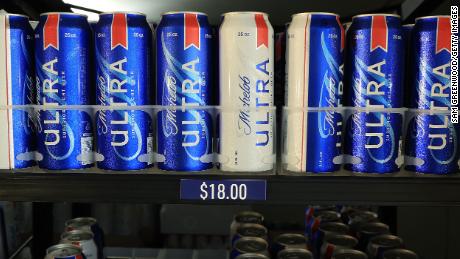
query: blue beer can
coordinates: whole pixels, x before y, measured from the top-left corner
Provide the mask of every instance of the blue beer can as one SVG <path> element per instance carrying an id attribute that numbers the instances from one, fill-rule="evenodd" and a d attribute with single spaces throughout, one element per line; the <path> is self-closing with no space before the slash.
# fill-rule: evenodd
<path id="1" fill-rule="evenodd" d="M 212 96 L 212 76 L 213 40 L 211 28 L 206 14 L 194 12 L 170 12 L 163 14 L 156 31 L 156 44 L 157 48 L 156 67 L 157 80 L 156 87 L 156 103 L 172 109 L 164 108 L 159 112 L 157 117 L 158 153 L 164 156 L 164 161 L 158 163 L 158 167 L 164 170 L 187 171 L 199 171 L 208 169 L 212 167 L 212 133 L 213 129 L 211 111 L 194 107 L 210 105 Z M 178 109 L 173 107 L 183 107 Z"/>
<path id="2" fill-rule="evenodd" d="M 73 13 L 45 13 L 40 15 L 40 20 L 35 32 L 36 81 L 38 92 L 38 104 L 45 106 L 39 111 L 38 126 L 38 149 L 40 154 L 39 165 L 43 169 L 58 170 L 81 169 L 91 167 L 93 163 L 92 151 L 93 143 L 92 118 L 86 110 L 68 108 L 73 105 L 92 105 L 92 78 L 90 72 L 91 63 L 90 59 L 91 51 L 91 31 L 86 16 Z M 58 108 L 64 105 L 68 107 Z"/>
<path id="3" fill-rule="evenodd" d="M 417 18 L 412 34 L 411 49 L 411 69 L 410 101 L 409 108 L 416 109 L 436 111 L 441 113 L 415 113 L 410 117 L 406 139 L 406 170 L 427 174 L 446 174 L 459 172 L 459 150 L 460 124 L 451 123 L 450 110 L 453 106 L 451 102 L 451 25 L 449 16 L 430 16 Z"/>
<path id="4" fill-rule="evenodd" d="M 3 106 L 35 104 L 35 96 L 33 52 L 33 32 L 27 16 L 12 14 L 0 14 L 0 51 L 3 58 L 0 61 L 0 70 L 3 74 L 0 78 L 0 105 Z M 5 131 L 0 134 L 0 138 L 2 145 L 0 147 L 0 153 L 5 154 L 0 160 L 0 169 L 17 169 L 30 167 L 35 165 L 35 150 L 33 116 L 33 112 L 29 109 L 24 107 L 20 108 L 13 107 L 12 109 L 0 109 L 0 119 L 4 124 Z"/>
<path id="5" fill-rule="evenodd" d="M 135 109 L 129 110 L 129 106 L 151 105 L 151 57 L 152 33 L 144 14 L 116 12 L 100 14 L 98 24 L 94 27 L 96 62 L 96 104 L 103 106 L 111 106 L 118 109 L 108 110 L 99 110 L 96 115 L 97 133 L 97 153 L 104 159 L 98 159 L 97 167 L 108 170 L 139 170 L 147 168 L 153 165 L 153 131 L 152 120 L 149 110 L 141 109 Z M 127 107 L 127 110 L 119 109 L 121 107 Z"/>
<path id="6" fill-rule="evenodd" d="M 286 69 L 287 79 L 285 95 L 286 115 L 284 146 L 287 154 L 286 169 L 290 171 L 318 173 L 323 173 L 337 171 L 340 167 L 340 163 L 336 161 L 341 154 L 341 141 L 342 115 L 334 109 L 342 105 L 341 101 L 343 89 L 343 71 L 342 54 L 344 47 L 344 31 L 337 14 L 325 13 L 300 13 L 294 15 L 287 31 L 287 46 Z M 307 108 L 324 108 L 327 110 L 311 110 L 303 111 Z"/>
<path id="7" fill-rule="evenodd" d="M 347 35 L 347 43 L 345 73 L 345 101 L 347 106 L 370 109 L 367 111 L 353 111 L 347 121 L 344 152 L 350 160 L 346 160 L 345 169 L 360 173 L 374 173 L 381 174 L 399 171 L 401 154 L 402 114 L 397 112 L 372 111 L 372 109 L 401 108 L 403 104 L 403 97 L 404 45 L 400 20 L 399 16 L 390 14 L 366 14 L 353 17 L 353 21 Z"/>

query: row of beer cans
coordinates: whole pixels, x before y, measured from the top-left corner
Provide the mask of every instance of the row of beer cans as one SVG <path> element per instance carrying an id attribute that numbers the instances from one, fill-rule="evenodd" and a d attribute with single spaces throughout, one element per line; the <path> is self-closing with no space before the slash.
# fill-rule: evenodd
<path id="1" fill-rule="evenodd" d="M 245 211 L 235 215 L 230 229 L 231 250 L 230 259 L 266 259 L 271 258 L 286 259 L 290 258 L 303 259 L 394 259 L 415 259 L 419 257 L 412 251 L 404 248 L 404 242 L 400 237 L 390 234 L 389 226 L 380 222 L 376 213 L 362 208 L 358 208 L 339 206 L 309 206 L 305 214 L 305 224 L 306 228 L 304 234 L 294 233 L 285 233 L 277 236 L 271 240 L 267 229 L 264 225 L 264 216 L 254 211 Z"/>
<path id="2" fill-rule="evenodd" d="M 163 14 L 154 36 L 144 14 L 115 12 L 100 14 L 98 22 L 90 26 L 85 16 L 72 13 L 44 13 L 33 32 L 26 17 L 19 15 L 1 15 L 4 48 L 2 70 L 6 71 L 0 90 L 1 120 L 6 122 L 6 127 L 0 128 L 0 137 L 5 145 L 0 145 L 0 168 L 24 168 L 36 165 L 47 170 L 70 170 L 97 167 L 106 170 L 142 170 L 157 164 L 159 169 L 173 171 L 201 171 L 213 168 L 216 160 L 221 171 L 261 172 L 273 170 L 276 161 L 274 91 L 274 32 L 266 14 L 259 12 L 232 12 L 224 14 L 218 33 L 212 30 L 205 14 L 197 12 L 170 12 Z M 301 13 L 293 15 L 286 33 L 286 72 L 283 156 L 287 171 L 321 173 L 338 171 L 344 162 L 346 170 L 362 173 L 392 173 L 400 170 L 403 147 L 407 170 L 423 173 L 447 174 L 459 171 L 459 125 L 451 122 L 450 47 L 451 26 L 448 16 L 419 17 L 414 26 L 402 26 L 399 16 L 390 14 L 367 14 L 354 16 L 350 27 L 344 30 L 338 15 L 329 13 Z M 405 137 L 402 110 L 404 106 L 421 112 L 409 118 Z M 161 109 L 153 115 L 138 106 L 158 105 Z M 361 109 L 346 116 L 342 111 L 344 106 Z M 218 117 L 205 108 L 210 105 L 219 105 Z M 85 107 L 98 105 L 94 120 Z M 22 105 L 38 105 L 33 113 Z"/>
<path id="3" fill-rule="evenodd" d="M 89 217 L 79 217 L 81 218 L 76 218 L 66 221 L 64 231 L 61 236 L 59 244 L 49 247 L 46 251 L 45 259 L 55 259 L 59 258 L 72 259 L 103 259 L 104 238 L 104 234 L 96 219 Z"/>

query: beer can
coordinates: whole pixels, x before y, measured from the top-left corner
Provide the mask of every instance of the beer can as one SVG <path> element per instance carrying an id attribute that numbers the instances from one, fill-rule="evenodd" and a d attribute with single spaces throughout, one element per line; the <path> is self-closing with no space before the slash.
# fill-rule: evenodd
<path id="1" fill-rule="evenodd" d="M 232 245 L 239 239 L 243 237 L 258 237 L 267 240 L 268 236 L 268 232 L 267 228 L 263 226 L 258 224 L 248 223 L 243 223 L 245 224 L 240 224 L 236 229 L 236 233 L 231 237 L 231 241 Z"/>
<path id="2" fill-rule="evenodd" d="M 167 12 L 162 15 L 161 20 L 156 31 L 156 71 L 156 104 L 168 107 L 186 107 L 181 109 L 174 108 L 170 109 L 162 108 L 159 112 L 157 118 L 158 127 L 157 134 L 159 154 L 164 156 L 164 161 L 158 162 L 158 167 L 163 170 L 186 171 L 201 171 L 213 167 L 212 150 L 213 125 L 211 116 L 213 112 L 208 109 L 192 108 L 194 107 L 212 105 L 212 97 L 213 37 L 207 15 L 203 13 L 193 12 Z"/>
<path id="3" fill-rule="evenodd" d="M 402 162 L 401 158 L 402 132 L 402 114 L 394 112 L 375 111 L 375 109 L 394 108 L 403 108 L 403 97 L 404 45 L 402 37 L 402 30 L 399 16 L 390 14 L 366 14 L 353 17 L 352 25 L 347 33 L 347 43 L 345 73 L 345 89 L 346 95 L 345 102 L 346 106 L 369 109 L 365 111 L 353 111 L 349 117 L 346 125 L 345 144 L 344 152 L 347 156 L 345 169 L 359 173 L 373 173 L 380 174 L 398 172 Z"/>
<path id="4" fill-rule="evenodd" d="M 92 105 L 93 80 L 90 69 L 91 68 L 92 36 L 86 16 L 74 13 L 54 13 L 44 13 L 40 15 L 39 23 L 35 31 L 35 50 L 36 82 L 38 91 L 37 98 L 37 103 L 46 106 L 39 111 L 38 124 L 38 136 L 39 166 L 44 169 L 57 170 L 84 169 L 93 166 L 93 137 L 92 120 L 89 110 L 58 108 L 65 105 Z"/>
<path id="5" fill-rule="evenodd" d="M 294 248 L 307 249 L 307 240 L 305 236 L 300 234 L 290 233 L 284 233 L 275 238 L 274 242 L 271 246 L 272 255 L 276 257 L 280 251 L 284 250 L 288 248 Z"/>
<path id="6" fill-rule="evenodd" d="M 257 237 L 242 237 L 235 242 L 230 253 L 230 259 L 234 259 L 238 256 L 242 254 L 253 253 L 262 254 L 268 256 L 268 245 L 267 241 L 261 238 Z"/>
<path id="7" fill-rule="evenodd" d="M 274 75 L 274 40 L 273 29 L 268 19 L 268 15 L 260 12 L 232 12 L 223 14 L 222 21 L 219 32 L 219 96 L 221 108 L 219 122 L 219 155 L 220 169 L 224 171 L 238 171 L 253 172 L 268 171 L 273 169 L 275 160 L 275 150 L 273 126 L 275 120 L 273 79 Z"/>
<path id="8" fill-rule="evenodd" d="M 103 258 L 103 249 L 105 245 L 104 234 L 103 230 L 102 229 L 95 218 L 87 217 L 81 217 L 77 218 L 71 219 L 65 222 L 65 232 L 76 230 L 90 231 L 93 235 L 94 242 L 96 243 L 98 254 L 98 259 Z"/>
<path id="9" fill-rule="evenodd" d="M 430 16 L 417 18 L 412 34 L 411 51 L 411 62 L 410 83 L 409 108 L 445 112 L 436 114 L 428 113 L 415 113 L 409 122 L 406 140 L 406 169 L 417 173 L 442 175 L 459 172 L 460 142 L 460 124 L 451 122 L 450 110 L 452 106 L 451 99 L 453 93 L 451 83 L 451 29 L 450 16 Z"/>
<path id="10" fill-rule="evenodd" d="M 410 250 L 400 248 L 398 249 L 392 249 L 384 252 L 382 258 L 383 259 L 417 259 L 419 258 L 417 254 L 414 252 Z"/>
<path id="11" fill-rule="evenodd" d="M 352 249 L 356 247 L 358 243 L 358 240 L 352 236 L 340 234 L 335 234 L 337 235 L 330 235 L 326 237 L 325 238 L 323 243 L 319 251 L 318 251 L 321 256 L 320 258 L 323 259 L 331 259 L 334 254 L 337 250 L 347 248 Z"/>
<path id="12" fill-rule="evenodd" d="M 81 248 L 82 252 L 86 259 L 98 259 L 98 249 L 95 242 L 93 238 L 93 233 L 89 231 L 79 230 L 71 230 L 73 231 L 65 232 L 61 235 L 61 239 L 60 243 L 66 244 L 70 244 L 75 245 Z"/>
<path id="13" fill-rule="evenodd" d="M 318 231 L 321 224 L 328 222 L 340 222 L 341 220 L 340 215 L 339 213 L 335 211 L 326 210 L 324 211 L 319 211 L 310 221 L 306 223 L 306 234 L 309 238 L 311 242 L 312 241 L 314 236 L 315 236 L 317 231 Z"/>
<path id="14" fill-rule="evenodd" d="M 0 121 L 4 124 L 0 129 L 0 165 L 0 169 L 17 169 L 30 167 L 35 165 L 35 129 L 33 123 L 34 112 L 30 109 L 26 108 L 15 108 L 14 105 L 25 105 L 34 104 L 36 100 L 34 80 L 35 80 L 33 52 L 33 32 L 27 16 L 16 14 L 0 14 L 0 70 L 3 74 L 0 78 L 0 106 L 13 106 L 12 108 L 0 109 Z"/>
<path id="15" fill-rule="evenodd" d="M 383 234 L 385 235 L 379 235 L 372 238 L 370 240 L 367 247 L 367 253 L 370 259 L 381 259 L 382 256 L 384 252 L 391 249 L 402 248 L 404 244 L 402 239 L 400 237 L 388 234 Z"/>
<path id="16" fill-rule="evenodd" d="M 335 251 L 331 259 L 366 259 L 368 258 L 366 254 L 358 250 L 350 249 L 340 249 L 336 251 Z"/>
<path id="17" fill-rule="evenodd" d="M 258 224 L 263 225 L 264 220 L 264 216 L 261 214 L 257 212 L 253 211 L 241 211 L 235 215 L 233 220 L 230 226 L 230 236 L 232 236 L 236 233 L 236 229 L 237 229 L 239 225 L 246 223 Z"/>
<path id="18" fill-rule="evenodd" d="M 287 43 L 289 50 L 287 58 L 287 78 L 285 94 L 285 104 L 287 108 L 285 116 L 286 120 L 283 138 L 284 142 L 284 149 L 287 156 L 287 171 L 322 173 L 336 171 L 341 167 L 337 159 L 341 154 L 341 145 L 342 115 L 335 110 L 316 111 L 304 111 L 305 108 L 326 108 L 333 109 L 342 105 L 341 101 L 343 90 L 343 84 L 342 79 L 343 75 L 342 52 L 344 48 L 344 32 L 338 15 L 329 13 L 301 13 L 293 15 L 288 29 Z"/>
<path id="19" fill-rule="evenodd" d="M 339 222 L 324 222 L 322 223 L 321 223 L 318 230 L 312 237 L 311 243 L 314 251 L 319 253 L 324 242 L 324 240 L 331 236 L 335 235 L 340 234 L 344 235 L 349 233 L 349 227 L 343 223 Z"/>
<path id="20" fill-rule="evenodd" d="M 359 240 L 359 242 L 357 248 L 362 251 L 365 251 L 371 239 L 372 238 L 379 235 L 385 234 L 389 234 L 389 229 L 388 225 L 385 224 L 380 222 L 371 222 L 362 225 L 356 235 Z"/>
<path id="21" fill-rule="evenodd" d="M 269 259 L 269 257 L 267 255 L 255 253 L 245 253 L 247 254 L 242 254 L 236 257 L 235 259 Z"/>
<path id="22" fill-rule="evenodd" d="M 313 256 L 311 252 L 304 248 L 286 248 L 279 252 L 276 258 L 279 259 L 313 259 Z"/>
<path id="23" fill-rule="evenodd" d="M 126 107 L 126 110 L 119 109 L 115 110 L 101 110 L 96 113 L 97 135 L 97 151 L 101 158 L 96 165 L 100 168 L 107 170 L 120 170 L 120 171 L 145 169 L 153 165 L 153 122 L 148 110 L 129 110 L 129 106 L 153 105 L 151 91 L 152 87 L 151 74 L 151 56 L 152 34 L 145 15 L 140 13 L 131 13 L 115 12 L 113 13 L 103 13 L 99 15 L 99 20 L 94 28 L 96 61 L 96 104 L 103 106 Z"/>
<path id="24" fill-rule="evenodd" d="M 84 259 L 83 253 L 81 248 L 71 244 L 57 244 L 47 248 L 46 253 L 45 259 Z"/>

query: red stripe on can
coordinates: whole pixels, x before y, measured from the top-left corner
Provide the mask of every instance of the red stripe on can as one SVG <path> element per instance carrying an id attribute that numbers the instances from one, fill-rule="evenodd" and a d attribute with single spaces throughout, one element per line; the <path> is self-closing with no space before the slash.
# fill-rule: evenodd
<path id="1" fill-rule="evenodd" d="M 127 19 L 126 14 L 120 13 L 115 13 L 114 15 L 113 13 L 113 18 L 111 26 L 111 49 L 113 49 L 118 46 L 122 46 L 123 48 L 128 49 L 128 37 L 127 28 L 128 30 Z"/>
<path id="2" fill-rule="evenodd" d="M 382 15 L 377 15 L 372 17 L 371 36 L 371 51 L 372 51 L 380 47 L 382 50 L 387 51 L 388 37 L 388 30 L 386 21 L 386 17 Z"/>
<path id="3" fill-rule="evenodd" d="M 256 47 L 258 48 L 263 45 L 268 48 L 268 27 L 263 14 L 255 14 L 255 21 L 257 29 L 257 43 Z"/>
<path id="4" fill-rule="evenodd" d="M 343 50 L 345 45 L 345 39 L 344 36 L 345 38 L 344 34 L 345 35 L 344 31 L 344 27 L 343 27 L 341 22 L 340 21 L 339 16 L 336 16 L 336 19 L 340 28 L 341 38 L 341 50 Z"/>
<path id="5" fill-rule="evenodd" d="M 43 29 L 43 45 L 44 49 L 46 49 L 51 46 L 58 50 L 59 50 L 59 23 L 60 15 L 58 14 L 48 14 Z"/>
<path id="6" fill-rule="evenodd" d="M 189 13 L 185 13 L 184 16 L 184 30 L 185 34 L 184 39 L 184 49 L 186 49 L 192 46 L 194 46 L 198 49 L 200 49 L 200 26 L 198 20 L 198 16 L 197 14 Z"/>
<path id="7" fill-rule="evenodd" d="M 437 23 L 436 47 L 436 53 L 438 53 L 443 50 L 448 50 L 446 51 L 451 52 L 451 29 L 450 18 L 448 17 L 439 17 Z"/>

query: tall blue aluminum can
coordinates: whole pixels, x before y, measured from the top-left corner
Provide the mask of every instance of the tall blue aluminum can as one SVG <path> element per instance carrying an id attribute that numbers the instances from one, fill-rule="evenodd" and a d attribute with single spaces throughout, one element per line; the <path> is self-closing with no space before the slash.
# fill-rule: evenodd
<path id="1" fill-rule="evenodd" d="M 399 16 L 388 14 L 367 14 L 353 17 L 353 21 L 347 35 L 347 43 L 345 73 L 345 102 L 347 106 L 373 109 L 392 108 L 401 108 L 403 104 L 403 96 L 404 46 Z M 352 159 L 346 163 L 345 168 L 354 172 L 365 173 L 375 173 L 379 174 L 397 172 L 400 166 L 401 148 L 402 114 L 385 112 L 355 112 L 349 116 L 346 127 L 345 144 L 345 154 Z"/>
<path id="2" fill-rule="evenodd" d="M 90 59 L 91 53 L 91 31 L 86 16 L 73 13 L 45 13 L 40 15 L 40 20 L 35 32 L 36 81 L 38 92 L 38 104 L 49 106 L 39 111 L 38 128 L 38 150 L 42 157 L 39 163 L 39 167 L 54 170 L 80 169 L 91 167 L 93 162 L 92 151 L 93 142 L 92 119 L 89 113 L 82 110 L 50 109 L 49 107 L 57 107 L 65 105 L 92 105 L 92 78 L 90 73 L 91 63 Z"/>
<path id="3" fill-rule="evenodd" d="M 187 171 L 199 171 L 211 168 L 213 164 L 209 158 L 212 152 L 212 120 L 210 111 L 198 109 L 194 111 L 193 107 L 211 105 L 212 95 L 212 76 L 213 40 L 211 28 L 206 14 L 193 12 L 171 12 L 163 14 L 156 31 L 156 43 L 157 49 L 156 68 L 157 72 L 156 95 L 157 104 L 168 107 L 176 106 L 190 107 L 191 110 L 181 109 L 166 109 L 159 112 L 157 117 L 158 151 L 165 158 L 164 162 L 159 162 L 158 167 L 164 170 Z"/>
<path id="4" fill-rule="evenodd" d="M 0 14 L 0 50 L 2 58 L 0 61 L 0 70 L 2 74 L 0 78 L 0 105 L 26 105 L 35 103 L 35 96 L 33 52 L 33 32 L 28 17 L 22 15 L 10 14 Z M 4 132 L 0 132 L 0 138 L 1 142 L 0 151 L 2 155 L 0 159 L 0 168 L 5 169 L 26 168 L 35 165 L 34 157 L 35 145 L 35 134 L 33 122 L 33 112 L 27 109 L 14 108 L 10 110 L 0 110 L 0 119 L 4 124 Z"/>
<path id="5" fill-rule="evenodd" d="M 450 98 L 451 94 L 451 25 L 449 16 L 431 16 L 416 19 L 416 23 L 412 34 L 411 55 L 412 59 L 411 82 L 410 101 L 409 108 L 416 109 L 439 111 L 447 111 L 443 114 L 435 114 L 419 113 L 410 119 L 406 139 L 406 169 L 420 173 L 439 174 L 447 174 L 459 171 L 460 124 L 452 124 L 449 110 L 452 106 Z"/>
<path id="6" fill-rule="evenodd" d="M 334 158 L 339 157 L 341 153 L 341 142 L 342 118 L 341 114 L 334 110 L 318 111 L 303 111 L 304 108 L 334 108 L 342 105 L 341 101 L 343 90 L 343 61 L 342 54 L 344 47 L 344 31 L 337 14 L 326 13 L 300 13 L 294 15 L 287 31 L 287 45 L 286 72 L 287 76 L 285 96 L 285 105 L 289 108 L 286 112 L 286 117 L 284 143 L 287 156 L 287 170 L 294 171 L 320 173 L 337 171 L 340 167 L 340 163 L 334 163 Z"/>
<path id="7" fill-rule="evenodd" d="M 101 14 L 98 23 L 94 28 L 96 60 L 96 104 L 104 106 L 128 106 L 151 105 L 151 57 L 152 33 L 144 14 L 115 12 Z M 102 110 L 97 113 L 97 153 L 103 156 L 103 160 L 97 163 L 99 168 L 109 170 L 138 170 L 150 167 L 153 163 L 153 133 L 152 119 L 148 110 Z"/>

